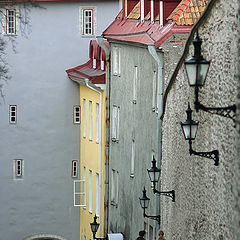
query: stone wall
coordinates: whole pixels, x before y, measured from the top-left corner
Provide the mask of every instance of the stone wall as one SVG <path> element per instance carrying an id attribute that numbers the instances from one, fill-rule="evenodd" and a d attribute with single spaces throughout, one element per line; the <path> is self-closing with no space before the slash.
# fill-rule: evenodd
<path id="1" fill-rule="evenodd" d="M 193 111 L 193 119 L 199 122 L 197 137 L 193 144 L 193 149 L 197 151 L 206 151 L 219 150 L 219 156 L 220 162 L 219 166 L 214 166 L 214 160 L 197 156 L 190 156 L 188 142 L 184 140 L 180 124 L 186 120 L 186 110 L 189 101 L 194 110 L 194 89 L 189 87 L 182 65 L 167 98 L 166 109 L 163 121 L 163 149 L 162 172 L 162 189 L 172 185 L 176 192 L 176 202 L 172 205 L 167 198 L 161 198 L 161 209 L 162 223 L 161 227 L 165 233 L 167 239 L 227 239 L 236 240 L 240 238 L 239 223 L 239 196 L 240 192 L 239 185 L 240 178 L 239 155 L 236 150 L 239 145 L 239 133 L 232 120 L 219 116 L 200 111 Z M 228 106 L 237 103 L 238 64 L 239 59 L 238 52 L 238 21 L 237 17 L 238 11 L 238 0 L 227 1 L 218 0 L 199 29 L 199 35 L 203 41 L 202 48 L 202 54 L 204 58 L 212 61 L 205 85 L 200 91 L 199 98 L 200 102 L 207 106 Z M 193 54 L 192 44 L 187 59 Z"/>

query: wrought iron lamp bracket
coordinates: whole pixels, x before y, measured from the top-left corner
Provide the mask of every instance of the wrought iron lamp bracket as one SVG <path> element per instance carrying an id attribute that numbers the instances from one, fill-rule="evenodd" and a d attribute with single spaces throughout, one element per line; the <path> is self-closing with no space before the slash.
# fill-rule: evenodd
<path id="1" fill-rule="evenodd" d="M 207 107 L 200 103 L 198 99 L 198 86 L 196 86 L 195 91 L 195 95 L 196 99 L 195 102 L 195 108 L 197 112 L 200 110 L 202 110 L 211 114 L 215 114 L 220 116 L 232 119 L 232 120 L 235 124 L 236 120 L 236 104 L 230 106 L 224 107 Z"/>
<path id="2" fill-rule="evenodd" d="M 160 215 L 152 216 L 147 215 L 144 211 L 144 217 L 150 218 L 151 219 L 157 221 L 160 226 Z"/>
<path id="3" fill-rule="evenodd" d="M 190 139 L 189 143 L 189 147 L 190 145 L 189 152 L 191 156 L 192 154 L 195 155 L 207 158 L 214 160 L 215 163 L 213 164 L 216 166 L 220 165 L 219 164 L 219 152 L 218 150 L 214 150 L 209 152 L 197 152 L 192 149 L 192 144 Z"/>
<path id="4" fill-rule="evenodd" d="M 159 191 L 154 188 L 153 190 L 154 194 L 157 193 L 157 194 L 169 197 L 172 199 L 172 202 L 175 202 L 175 191 L 174 190 L 163 192 Z"/>

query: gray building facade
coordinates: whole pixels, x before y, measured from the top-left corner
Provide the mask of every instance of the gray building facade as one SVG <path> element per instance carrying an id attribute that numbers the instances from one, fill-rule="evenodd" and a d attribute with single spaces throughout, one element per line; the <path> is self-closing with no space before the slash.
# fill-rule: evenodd
<path id="1" fill-rule="evenodd" d="M 152 192 L 149 178 L 146 170 L 151 167 L 152 157 L 154 153 L 156 160 L 158 153 L 157 101 L 153 107 L 153 102 L 157 100 L 153 93 L 153 85 L 157 82 L 158 68 L 157 63 L 150 54 L 147 46 L 138 44 L 110 41 L 111 57 L 111 68 L 109 85 L 111 90 L 109 99 L 110 121 L 109 163 L 109 232 L 123 232 L 125 239 L 136 239 L 139 231 L 145 229 L 153 238 L 155 229 L 155 221 L 143 217 L 143 211 L 140 205 L 139 199 L 142 195 L 143 188 L 146 188 L 148 197 L 150 198 L 150 205 L 146 212 L 149 215 L 156 215 L 156 198 Z M 115 51 L 118 51 L 120 68 L 116 73 L 114 67 Z M 160 59 L 162 54 L 159 50 L 156 54 Z M 119 110 L 115 118 L 115 108 Z M 156 88 L 154 94 L 158 91 Z M 116 139 L 114 131 L 116 131 Z"/>
<path id="2" fill-rule="evenodd" d="M 78 88 L 75 83 L 70 81 L 66 75 L 65 70 L 75 65 L 85 62 L 88 58 L 89 41 L 101 33 L 119 11 L 119 1 L 111 1 L 41 1 L 37 7 L 27 4 L 7 5 L 1 2 L 2 24 L 2 38 L 7 42 L 5 59 L 8 64 L 10 80 L 2 88 L 5 97 L 1 98 L 0 113 L 0 137 L 1 141 L 0 160 L 1 165 L 0 170 L 0 238 L 8 240 L 39 239 L 46 239 L 79 240 L 79 208 L 73 206 L 73 181 L 79 178 L 78 166 L 80 153 L 80 132 L 79 123 L 74 123 L 74 106 L 79 106 L 79 95 Z M 83 29 L 87 14 L 91 14 L 93 22 L 90 30 Z M 28 24 L 24 25 L 18 17 L 14 19 L 15 15 L 27 12 Z M 15 52 L 10 40 L 14 40 Z M 88 10 L 84 18 L 85 10 Z"/>

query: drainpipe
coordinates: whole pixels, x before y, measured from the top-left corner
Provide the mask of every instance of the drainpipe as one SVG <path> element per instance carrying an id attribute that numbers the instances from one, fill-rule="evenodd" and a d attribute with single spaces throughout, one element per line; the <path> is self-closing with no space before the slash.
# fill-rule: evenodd
<path id="1" fill-rule="evenodd" d="M 153 57 L 157 64 L 158 68 L 158 82 L 157 99 L 158 113 L 157 117 L 158 121 L 157 127 L 158 137 L 158 146 L 157 165 L 160 169 L 161 168 L 162 156 L 162 122 L 161 118 L 160 118 L 162 114 L 163 98 L 163 88 L 164 84 L 163 73 L 163 59 L 162 55 L 159 57 L 156 51 L 155 45 L 148 45 L 148 50 L 151 56 Z M 157 195 L 156 198 L 157 200 L 156 210 L 159 215 L 161 210 L 160 205 L 160 195 Z M 160 187 L 160 183 L 157 190 L 161 191 Z"/>
<path id="2" fill-rule="evenodd" d="M 98 90 L 97 89 L 97 88 L 90 86 L 88 82 L 90 80 L 86 79 L 85 78 L 85 83 L 88 88 L 98 93 L 100 97 L 100 110 L 99 108 L 100 114 L 100 137 L 99 135 L 100 140 L 99 143 L 100 147 L 100 151 L 99 158 L 100 156 L 99 169 L 99 176 L 100 184 L 100 188 L 99 190 L 101 195 L 102 191 L 102 92 Z M 101 196 L 100 194 L 99 203 L 100 207 L 99 221 L 101 224 Z M 101 235 L 101 227 L 100 229 L 100 237 Z"/>
<path id="3" fill-rule="evenodd" d="M 109 78 L 110 64 L 109 60 L 110 50 L 105 46 L 104 41 L 102 36 L 97 36 L 96 39 L 100 47 L 105 51 L 106 55 L 106 105 L 106 126 L 105 147 L 105 189 L 104 210 L 104 223 L 105 233 L 106 233 L 110 232 L 108 231 L 109 225 L 108 227 L 109 221 L 108 223 L 109 215 L 109 154 L 110 134 L 110 83 Z"/>

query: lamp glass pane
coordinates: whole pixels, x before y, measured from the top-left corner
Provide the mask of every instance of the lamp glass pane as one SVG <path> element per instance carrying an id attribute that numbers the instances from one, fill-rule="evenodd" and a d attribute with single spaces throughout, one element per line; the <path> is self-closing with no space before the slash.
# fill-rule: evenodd
<path id="1" fill-rule="evenodd" d="M 183 125 L 182 123 L 182 128 L 184 135 L 185 139 L 188 140 L 190 139 L 190 125 Z"/>
<path id="2" fill-rule="evenodd" d="M 185 61 L 185 67 L 187 75 L 187 76 L 189 83 L 190 86 L 195 86 L 196 84 L 196 80 L 197 64 L 195 63 L 186 63 Z"/>
<path id="3" fill-rule="evenodd" d="M 191 126 L 191 140 L 194 140 L 196 136 L 198 125 L 199 124 L 194 124 L 192 125 Z"/>
<path id="4" fill-rule="evenodd" d="M 98 223 L 90 223 L 92 232 L 95 233 L 97 232 L 99 225 Z"/>
<path id="5" fill-rule="evenodd" d="M 205 82 L 206 77 L 208 72 L 209 67 L 209 63 L 201 63 L 199 64 L 198 65 L 198 86 L 203 86 Z"/>

